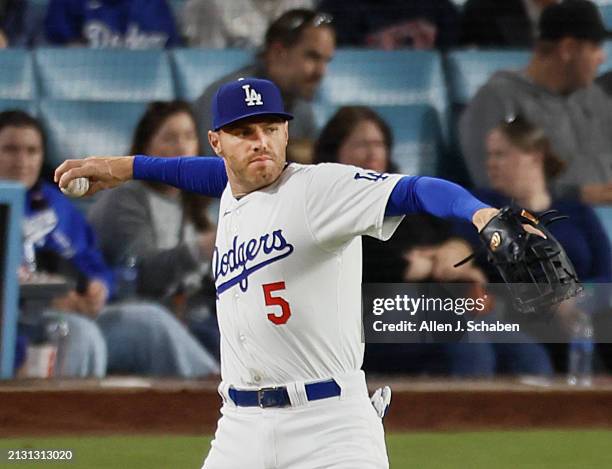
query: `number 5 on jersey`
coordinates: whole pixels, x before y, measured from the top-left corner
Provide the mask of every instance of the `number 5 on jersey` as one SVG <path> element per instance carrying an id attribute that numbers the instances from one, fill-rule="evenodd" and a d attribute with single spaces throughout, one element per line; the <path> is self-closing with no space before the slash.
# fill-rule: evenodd
<path id="1" fill-rule="evenodd" d="M 281 325 L 287 322 L 291 315 L 291 311 L 289 303 L 285 299 L 280 296 L 272 296 L 272 293 L 276 291 L 285 289 L 285 283 L 284 281 L 262 285 L 266 306 L 279 306 L 281 309 L 279 316 L 278 312 L 274 313 L 268 313 L 267 315 L 268 319 L 276 325 Z"/>

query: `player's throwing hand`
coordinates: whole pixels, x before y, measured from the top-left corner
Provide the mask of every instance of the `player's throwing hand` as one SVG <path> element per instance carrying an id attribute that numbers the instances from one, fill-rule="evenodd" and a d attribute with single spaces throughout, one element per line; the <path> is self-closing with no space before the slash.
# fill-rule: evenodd
<path id="1" fill-rule="evenodd" d="M 54 176 L 54 182 L 58 183 L 60 188 L 66 188 L 71 180 L 81 177 L 89 178 L 89 189 L 85 195 L 92 195 L 101 190 L 115 187 L 131 179 L 133 175 L 133 157 L 129 156 L 123 157 L 89 157 L 84 159 L 66 160 L 56 169 Z"/>

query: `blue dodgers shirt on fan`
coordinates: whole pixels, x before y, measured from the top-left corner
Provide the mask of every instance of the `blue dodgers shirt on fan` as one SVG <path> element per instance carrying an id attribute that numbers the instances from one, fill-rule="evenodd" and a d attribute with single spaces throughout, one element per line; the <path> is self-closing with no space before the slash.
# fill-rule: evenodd
<path id="1" fill-rule="evenodd" d="M 35 262 L 35 252 L 39 250 L 52 252 L 60 258 L 67 260 L 82 274 L 89 279 L 98 279 L 104 282 L 110 294 L 114 292 L 114 281 L 112 272 L 105 262 L 96 244 L 94 232 L 83 216 L 69 200 L 53 185 L 44 182 L 35 186 L 27 192 L 27 200 L 23 223 L 23 238 L 24 260 L 28 262 Z"/>
<path id="2" fill-rule="evenodd" d="M 92 48 L 104 48 L 123 47 L 133 49 L 160 48 L 181 45 L 172 13 L 165 0 L 50 0 L 45 21 L 47 38 L 52 44 L 63 44 L 84 41 Z"/>

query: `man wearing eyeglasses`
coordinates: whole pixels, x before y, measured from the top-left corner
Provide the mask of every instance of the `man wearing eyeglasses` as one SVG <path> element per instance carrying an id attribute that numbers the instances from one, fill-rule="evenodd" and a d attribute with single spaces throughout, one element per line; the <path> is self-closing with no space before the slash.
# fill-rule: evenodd
<path id="1" fill-rule="evenodd" d="M 316 137 L 316 126 L 311 102 L 326 71 L 327 65 L 332 59 L 335 49 L 335 36 L 331 16 L 306 9 L 295 9 L 282 14 L 267 30 L 263 47 L 253 63 L 227 75 L 210 85 L 195 103 L 195 109 L 200 122 L 201 141 L 208 141 L 207 133 L 212 123 L 211 107 L 212 99 L 216 91 L 222 84 L 234 81 L 241 77 L 250 76 L 270 79 L 278 85 L 281 91 L 285 108 L 294 115 L 288 150 L 288 159 L 301 162 L 310 162 L 312 150 L 312 143 Z M 212 148 L 207 149 L 212 152 Z"/>

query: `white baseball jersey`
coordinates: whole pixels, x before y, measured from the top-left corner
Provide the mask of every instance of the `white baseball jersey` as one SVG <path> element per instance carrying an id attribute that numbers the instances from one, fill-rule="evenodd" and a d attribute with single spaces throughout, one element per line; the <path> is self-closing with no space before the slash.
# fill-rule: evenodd
<path id="1" fill-rule="evenodd" d="M 240 388 L 255 388 L 279 385 L 296 381 L 317 381 L 361 369 L 364 349 L 361 333 L 361 289 L 362 267 L 361 235 L 369 235 L 386 241 L 392 234 L 403 217 L 383 217 L 390 194 L 401 175 L 380 174 L 352 166 L 336 164 L 305 165 L 289 164 L 274 184 L 235 200 L 228 184 L 221 198 L 216 244 L 212 265 L 218 295 L 217 306 L 219 326 L 221 331 L 221 359 L 223 383 Z"/>

